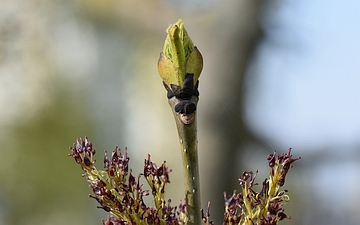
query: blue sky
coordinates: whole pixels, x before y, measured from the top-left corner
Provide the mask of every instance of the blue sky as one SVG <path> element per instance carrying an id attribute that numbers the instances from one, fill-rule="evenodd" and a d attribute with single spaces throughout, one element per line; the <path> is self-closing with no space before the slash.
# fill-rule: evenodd
<path id="1" fill-rule="evenodd" d="M 360 144 L 360 56 L 360 1 L 347 1 L 347 4 L 333 1 L 280 1 L 282 3 L 271 8 L 263 19 L 264 26 L 267 37 L 258 50 L 254 66 L 249 71 L 256 80 L 256 89 L 252 85 L 255 80 L 248 79 L 250 90 L 247 114 L 255 130 L 267 138 L 284 147 L 296 146 L 309 150 L 331 145 L 342 145 L 351 146 Z"/>
<path id="2" fill-rule="evenodd" d="M 307 183 L 309 188 L 306 192 L 312 192 L 313 197 L 308 200 L 314 210 L 318 204 L 318 210 L 328 212 L 336 212 L 336 220 L 326 221 L 322 220 L 323 224 L 345 224 L 352 220 L 346 215 L 350 215 L 354 220 L 358 219 L 356 215 L 351 214 L 352 209 L 358 207 L 360 181 L 358 177 L 359 165 L 358 155 L 360 142 L 360 1 L 306 1 L 281 1 L 279 5 L 274 4 L 263 19 L 266 37 L 258 49 L 253 65 L 249 70 L 247 82 L 248 93 L 246 109 L 247 120 L 252 128 L 264 139 L 281 149 L 293 147 L 295 155 L 302 155 L 308 174 L 299 184 Z M 310 219 L 316 217 L 316 211 L 311 209 L 306 216 Z"/>

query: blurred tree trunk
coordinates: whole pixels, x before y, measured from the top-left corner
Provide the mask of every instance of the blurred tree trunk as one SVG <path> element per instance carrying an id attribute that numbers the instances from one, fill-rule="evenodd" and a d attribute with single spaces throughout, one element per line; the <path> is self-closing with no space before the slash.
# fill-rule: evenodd
<path id="1" fill-rule="evenodd" d="M 238 189 L 238 179 L 245 168 L 240 168 L 241 161 L 239 156 L 245 148 L 257 142 L 256 138 L 248 131 L 240 116 L 244 103 L 243 99 L 244 93 L 242 88 L 244 75 L 255 48 L 259 42 L 262 34 L 259 22 L 259 17 L 262 1 L 247 1 L 237 4 L 237 13 L 222 19 L 213 25 L 213 29 L 216 33 L 211 48 L 217 54 L 212 54 L 210 60 L 207 53 L 203 53 L 205 67 L 211 67 L 211 75 L 204 73 L 200 80 L 200 108 L 203 103 L 206 110 L 199 109 L 199 146 L 202 161 L 200 164 L 200 169 L 202 178 L 203 200 L 202 204 L 203 208 L 206 206 L 207 201 L 211 201 L 211 217 L 215 222 L 215 224 L 221 224 L 224 210 L 223 191 L 231 194 L 234 189 Z M 226 26 L 233 26 L 230 29 Z M 204 78 L 207 76 L 212 76 L 209 78 Z"/>

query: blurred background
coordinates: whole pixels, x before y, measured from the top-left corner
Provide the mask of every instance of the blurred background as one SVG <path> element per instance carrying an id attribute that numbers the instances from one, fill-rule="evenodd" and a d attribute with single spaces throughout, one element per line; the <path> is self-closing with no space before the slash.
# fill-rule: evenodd
<path id="1" fill-rule="evenodd" d="M 175 125 L 157 69 L 157 61 L 165 39 L 167 26 L 182 18 L 193 41 L 204 57 L 204 67 L 200 81 L 200 101 L 198 107 L 199 152 L 203 208 L 211 200 L 211 217 L 217 224 L 221 224 L 224 205 L 223 192 L 232 193 L 238 186 L 238 178 L 244 170 L 259 171 L 258 180 L 259 184 L 268 174 L 266 156 L 274 151 L 281 153 L 292 147 L 294 157 L 302 156 L 289 173 L 284 187 L 289 190 L 290 203 L 285 205 L 285 212 L 293 218 L 280 224 L 317 224 L 322 225 L 359 224 L 360 180 L 358 174 L 360 170 L 360 88 L 360 19 L 360 1 L 348 0 L 346 4 L 326 1 L 256 0 L 165 1 L 115 0 L 26 0 L 1 0 L 0 15 L 0 225 L 97 224 L 108 214 L 96 208 L 97 202 L 87 197 L 91 192 L 79 166 L 68 155 L 68 147 L 79 137 L 88 136 L 97 151 L 98 168 L 102 168 L 103 149 L 110 151 L 116 146 L 128 147 L 134 174 L 141 173 L 143 161 L 149 153 L 158 164 L 165 160 L 172 170 L 167 195 L 175 206 L 184 195 L 181 188 L 183 184 L 179 149 Z"/>

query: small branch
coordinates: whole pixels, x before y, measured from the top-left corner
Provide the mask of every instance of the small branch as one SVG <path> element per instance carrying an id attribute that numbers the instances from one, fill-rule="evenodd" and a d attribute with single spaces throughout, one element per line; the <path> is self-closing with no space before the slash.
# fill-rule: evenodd
<path id="1" fill-rule="evenodd" d="M 176 122 L 181 150 L 183 164 L 183 168 L 187 209 L 187 213 L 189 218 L 188 224 L 194 224 L 199 225 L 202 223 L 201 210 L 200 189 L 199 174 L 198 159 L 197 136 L 196 111 L 190 115 L 186 115 L 179 113 L 175 112 L 175 107 L 180 101 L 175 97 L 171 97 L 168 101 L 170 105 Z M 192 95 L 190 101 L 196 105 L 198 101 L 198 97 Z M 185 124 L 187 120 L 190 124 Z"/>
<path id="2" fill-rule="evenodd" d="M 188 219 L 187 224 L 194 224 L 198 225 L 202 224 L 200 192 L 197 146 L 196 109 L 199 95 L 198 88 L 199 83 L 198 79 L 201 73 L 203 66 L 203 59 L 201 53 L 194 45 L 185 28 L 181 18 L 176 23 L 168 27 L 163 50 L 158 61 L 158 72 L 163 81 L 163 85 L 167 91 L 167 97 L 173 113 L 176 122 L 181 150 L 185 183 L 186 208 Z"/>

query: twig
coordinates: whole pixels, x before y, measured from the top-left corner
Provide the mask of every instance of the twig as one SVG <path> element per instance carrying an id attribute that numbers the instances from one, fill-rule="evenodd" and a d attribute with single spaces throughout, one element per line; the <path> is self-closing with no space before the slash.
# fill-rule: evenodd
<path id="1" fill-rule="evenodd" d="M 172 98 L 168 100 L 175 118 L 179 139 L 182 157 L 183 167 L 185 192 L 186 196 L 187 212 L 189 219 L 188 224 L 201 224 L 201 211 L 200 188 L 199 175 L 198 158 L 197 137 L 197 133 L 196 114 L 192 115 L 194 120 L 189 124 L 183 123 L 183 115 L 175 111 L 175 107 L 180 101 L 176 97 L 172 97 Z M 197 105 L 198 98 L 194 96 L 189 100 L 193 103 Z"/>

